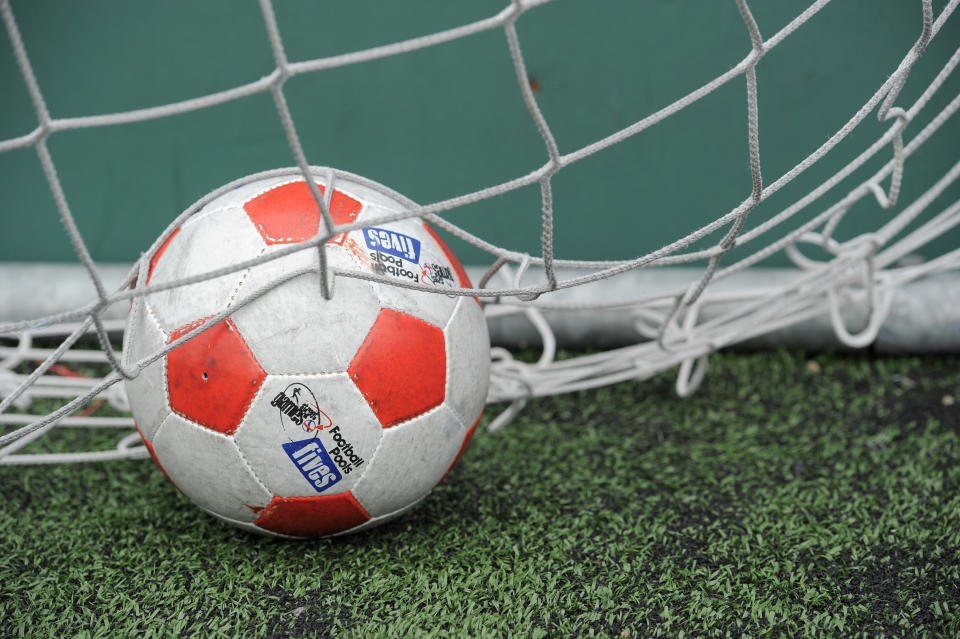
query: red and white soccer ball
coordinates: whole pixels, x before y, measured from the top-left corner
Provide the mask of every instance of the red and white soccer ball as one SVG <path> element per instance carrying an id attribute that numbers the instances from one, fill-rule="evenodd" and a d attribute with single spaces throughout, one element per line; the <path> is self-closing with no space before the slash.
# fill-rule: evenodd
<path id="1" fill-rule="evenodd" d="M 261 533 L 297 537 L 324 536 L 363 529 L 396 517 L 418 502 L 444 477 L 468 443 L 485 403 L 489 370 L 489 338 L 480 305 L 475 298 L 420 292 L 343 276 L 336 278 L 333 299 L 323 299 L 316 248 L 210 280 L 154 293 L 134 300 L 125 335 L 123 359 L 128 367 L 263 288 L 269 291 L 149 366 L 125 385 L 131 408 L 144 442 L 171 482 L 201 508 L 234 525 Z M 322 215 L 302 178 L 293 174 L 250 181 L 209 201 L 178 228 L 141 269 L 138 286 L 172 281 L 266 255 L 317 235 Z M 470 287 L 464 269 L 436 233 L 419 218 L 379 225 L 376 220 L 401 210 L 401 197 L 379 185 L 344 174 L 338 177 L 330 207 L 335 224 L 370 222 L 370 226 L 335 237 L 325 246 L 330 268 L 380 273 L 395 279 L 441 287 Z M 270 289 L 277 278 L 305 269 L 312 270 Z"/>

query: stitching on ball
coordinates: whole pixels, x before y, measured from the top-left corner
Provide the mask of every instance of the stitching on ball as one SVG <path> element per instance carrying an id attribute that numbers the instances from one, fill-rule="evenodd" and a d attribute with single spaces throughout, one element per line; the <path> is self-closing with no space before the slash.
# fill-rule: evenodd
<path id="1" fill-rule="evenodd" d="M 200 505 L 196 504 L 199 509 L 219 519 L 239 528 L 258 534 L 265 534 L 287 538 L 291 537 L 263 529 L 257 526 L 252 522 L 231 518 Z"/>
<path id="2" fill-rule="evenodd" d="M 226 308 L 230 308 L 233 304 L 238 293 L 249 276 L 250 272 L 252 271 L 252 267 L 246 269 L 231 293 L 226 304 Z M 266 246 L 263 246 L 257 256 L 257 258 L 261 257 L 266 251 Z"/>
<path id="3" fill-rule="evenodd" d="M 163 394 L 164 408 L 168 413 L 164 420 L 173 412 L 169 391 L 167 371 L 167 357 L 165 354 L 160 361 L 161 365 L 160 369 L 161 385 Z M 155 328 L 160 332 L 162 344 L 166 346 L 169 337 L 160 322 L 146 298 L 142 298 L 142 306 L 148 316 L 153 323 Z M 157 432 L 154 433 L 154 439 L 159 431 L 159 426 Z"/>
<path id="4" fill-rule="evenodd" d="M 465 297 L 461 296 L 458 298 L 455 306 L 442 329 L 446 337 L 447 330 L 451 325 L 458 312 L 459 312 Z"/>
<path id="5" fill-rule="evenodd" d="M 168 413 L 161 422 L 152 436 L 149 441 L 154 448 L 154 454 L 157 454 L 155 448 L 154 444 L 161 433 L 164 427 L 173 415 L 172 413 Z M 157 456 L 159 460 L 159 455 L 157 455 Z"/>
<path id="6" fill-rule="evenodd" d="M 162 337 L 162 341 L 166 344 L 169 336 L 163 327 L 159 319 L 156 315 L 154 310 L 145 297 L 142 298 L 143 306 L 154 325 L 154 326 L 160 333 Z"/>
<path id="7" fill-rule="evenodd" d="M 329 371 L 314 371 L 299 373 L 268 373 L 269 377 L 283 378 L 288 377 L 296 377 L 300 378 L 307 377 L 321 377 L 344 376 L 352 382 L 352 378 L 348 375 L 346 370 L 333 370 Z"/>
<path id="8" fill-rule="evenodd" d="M 467 422 L 452 403 L 447 403 L 445 399 L 443 405 L 445 405 L 453 416 L 460 428 L 463 434 L 464 438 L 471 428 L 467 424 Z"/>
<path id="9" fill-rule="evenodd" d="M 374 327 L 379 319 L 380 314 L 378 311 L 378 316 L 371 324 L 360 346 L 357 350 L 347 367 L 347 375 L 364 398 L 369 406 L 371 405 L 371 399 L 365 391 L 360 386 L 349 371 L 355 361 L 362 356 L 369 347 L 369 343 L 371 340 L 371 335 Z M 379 422 L 379 418 L 377 418 L 378 424 Z"/>
<path id="10" fill-rule="evenodd" d="M 266 193 L 280 187 L 293 183 L 300 182 L 304 182 L 302 175 L 285 181 L 273 183 L 262 188 L 241 202 L 240 207 L 243 209 L 249 202 Z"/>
<path id="11" fill-rule="evenodd" d="M 189 426 L 202 433 L 215 439 L 223 439 L 227 440 L 237 453 L 242 462 L 249 472 L 251 477 L 259 487 L 261 487 L 272 501 L 273 494 L 264 484 L 249 465 L 233 435 L 221 433 L 214 431 L 209 428 L 203 427 L 200 423 L 190 419 L 186 419 Z M 253 522 L 241 522 L 249 524 L 253 526 Z M 224 516 L 220 513 L 216 513 L 222 517 Z"/>
<path id="12" fill-rule="evenodd" d="M 247 352 L 256 364 L 258 369 L 264 375 L 257 383 L 259 387 L 258 392 L 253 395 L 243 406 L 243 417 L 245 418 L 254 400 L 259 394 L 264 385 L 266 377 L 266 373 L 247 343 L 242 334 L 237 328 L 229 316 L 225 321 L 229 330 L 235 333 L 243 345 Z M 236 432 L 239 428 L 239 423 L 235 429 L 231 432 Z M 243 422 L 243 418 L 241 418 L 241 423 Z"/>
<path id="13" fill-rule="evenodd" d="M 189 225 L 200 221 L 209 216 L 227 211 L 238 209 L 234 204 L 230 206 L 225 206 L 208 210 L 204 209 L 199 210 L 182 223 L 180 227 L 182 230 Z"/>
<path id="14" fill-rule="evenodd" d="M 250 423 L 249 418 L 250 412 L 248 408 L 234 432 L 229 436 L 233 441 L 242 462 L 256 482 L 265 490 L 268 495 L 272 498 L 274 494 L 261 479 L 247 459 L 237 439 L 237 435 L 244 426 Z M 258 399 L 264 392 L 265 384 L 261 384 L 260 388 L 254 397 L 254 400 Z M 269 506 L 269 503 L 264 509 Z"/>

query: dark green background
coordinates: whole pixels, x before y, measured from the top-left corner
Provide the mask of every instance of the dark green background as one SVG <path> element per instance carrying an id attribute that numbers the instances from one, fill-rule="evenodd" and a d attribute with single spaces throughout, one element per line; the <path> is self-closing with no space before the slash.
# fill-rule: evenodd
<path id="1" fill-rule="evenodd" d="M 292 79 L 285 88 L 309 161 L 365 175 L 425 203 L 482 188 L 532 171 L 545 161 L 545 150 L 521 101 L 502 29 L 425 50 Z M 92 115 L 153 106 L 231 88 L 270 73 L 274 67 L 258 5 L 250 2 L 13 1 L 13 8 L 52 116 Z M 733 2 L 632 2 L 560 0 L 522 15 L 518 27 L 529 70 L 539 86 L 538 98 L 563 152 L 570 152 L 651 113 L 735 65 L 749 51 L 749 38 Z M 130 261 L 143 251 L 176 215 L 203 194 L 242 175 L 294 164 L 270 96 L 262 94 L 210 109 L 144 123 L 55 133 L 49 143 L 71 206 L 94 258 L 101 261 Z M 741 76 L 694 106 L 622 144 L 565 169 L 554 179 L 558 255 L 569 258 L 631 257 L 653 249 L 727 212 L 749 194 L 744 80 Z M 835 132 L 891 73 L 920 32 L 920 2 L 837 0 L 764 58 L 759 68 L 761 154 L 766 182 L 778 178 Z M 498 13 L 506 1 L 276 2 L 276 12 L 290 61 L 296 61 L 363 49 L 445 29 Z M 0 155 L 0 260 L 75 260 L 32 148 Z M 531 187 L 448 214 L 450 218 L 501 246 L 539 253 L 539 188 Z M 0 140 L 24 134 L 37 124 L 5 32 L 0 38 Z M 751 216 L 751 225 L 770 217 L 862 150 L 885 129 L 873 116 L 801 181 L 773 197 Z M 907 204 L 956 162 L 960 123 L 953 121 L 908 162 L 902 201 Z M 960 16 L 954 16 L 921 59 L 898 103 L 908 107 L 960 42 Z M 803 8 L 800 2 L 755 2 L 753 9 L 764 37 L 770 37 Z M 839 235 L 878 227 L 889 215 L 869 201 L 855 206 Z M 960 78 L 952 77 L 908 132 L 908 139 L 959 90 Z M 861 179 L 890 159 L 886 150 L 856 176 Z M 960 243 L 956 232 L 928 250 L 928 255 Z M 464 262 L 486 262 L 483 253 L 460 247 Z M 936 213 L 960 194 L 957 185 L 931 209 Z M 856 184 L 850 179 L 831 194 L 836 200 Z"/>

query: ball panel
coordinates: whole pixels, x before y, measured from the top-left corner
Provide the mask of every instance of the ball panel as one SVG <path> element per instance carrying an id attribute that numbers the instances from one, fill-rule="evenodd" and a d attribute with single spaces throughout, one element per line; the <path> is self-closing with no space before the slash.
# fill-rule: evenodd
<path id="1" fill-rule="evenodd" d="M 304 497 L 275 497 L 254 523 L 259 527 L 271 532 L 298 537 L 308 537 L 325 536 L 346 531 L 362 524 L 370 518 L 364 509 L 351 494 L 349 492 L 335 495 Z"/>
<path id="2" fill-rule="evenodd" d="M 263 240 L 241 209 L 222 209 L 201 213 L 184 223 L 179 233 L 172 237 L 163 254 L 157 261 L 151 279 L 151 284 L 165 283 L 215 270 L 242 261 L 256 258 L 264 248 Z M 240 271 L 208 280 L 155 293 L 147 297 L 162 328 L 168 333 L 198 319 L 214 315 L 226 308 L 244 274 Z"/>
<path id="3" fill-rule="evenodd" d="M 454 413 L 443 404 L 437 409 L 408 422 L 384 431 L 383 440 L 375 456 L 352 492 L 372 516 L 384 515 L 400 509 L 425 496 L 443 477 L 462 445 L 466 430 Z"/>
<path id="4" fill-rule="evenodd" d="M 380 313 L 350 366 L 348 372 L 385 428 L 392 426 L 424 413 L 444 401 L 446 379 L 446 355 L 443 331 L 417 318 L 385 309 Z"/>
<path id="5" fill-rule="evenodd" d="M 301 180 L 277 186 L 259 195 L 244 203 L 243 207 L 267 245 L 293 243 L 313 238 L 321 227 L 322 217 L 321 212 L 306 182 Z M 356 220 L 362 206 L 360 202 L 339 190 L 335 190 L 330 200 L 330 214 L 335 225 L 347 224 Z M 322 196 L 325 192 L 325 186 L 317 185 Z"/>
<path id="6" fill-rule="evenodd" d="M 368 282 L 343 277 L 337 279 L 333 300 L 326 300 L 321 296 L 320 275 L 309 275 L 290 280 L 234 313 L 233 320 L 243 335 L 260 364 L 271 374 L 303 374 L 341 372 L 346 370 L 377 316 L 379 309 L 378 300 Z M 280 273 L 290 263 L 287 258 L 251 269 L 251 277 L 263 278 L 264 286 L 271 280 L 270 272 Z M 298 253 L 288 257 L 293 258 L 303 255 Z M 316 253 L 310 252 L 315 259 Z"/>
<path id="7" fill-rule="evenodd" d="M 345 373 L 326 375 L 304 376 L 268 376 L 259 395 L 235 435 L 241 453 L 261 480 L 274 494 L 286 497 L 338 494 L 350 490 L 366 470 L 380 442 L 382 430 L 379 422 L 362 396 Z"/>
<path id="8" fill-rule="evenodd" d="M 231 319 L 226 318 L 167 354 L 167 377 L 170 405 L 174 412 L 200 425 L 228 435 L 236 429 L 261 385 L 266 375 Z M 174 341 L 198 326 L 198 322 L 179 328 L 171 334 L 169 341 Z"/>
<path id="9" fill-rule="evenodd" d="M 483 313 L 479 306 L 467 298 L 460 298 L 459 304 L 445 331 L 447 348 L 448 364 L 447 390 L 446 401 L 466 425 L 476 422 L 484 407 L 489 384 L 490 366 L 490 350 L 489 335 Z"/>
<path id="10" fill-rule="evenodd" d="M 170 415 L 164 422 L 154 438 L 153 446 L 156 457 L 172 482 L 200 507 L 239 521 L 253 522 L 269 503 L 272 496 L 256 479 L 243 460 L 233 439 L 192 423 L 176 415 Z"/>
<path id="11" fill-rule="evenodd" d="M 125 380 L 125 387 L 134 419 L 147 440 L 151 439 L 165 417 L 171 412 L 167 402 L 163 358 L 160 358 L 143 369 L 136 378 Z M 141 359 L 159 351 L 166 345 L 166 337 L 150 313 L 144 298 L 137 298 L 134 302 L 128 320 L 125 336 L 125 347 L 122 354 L 122 360 L 125 367 L 129 367 Z"/>

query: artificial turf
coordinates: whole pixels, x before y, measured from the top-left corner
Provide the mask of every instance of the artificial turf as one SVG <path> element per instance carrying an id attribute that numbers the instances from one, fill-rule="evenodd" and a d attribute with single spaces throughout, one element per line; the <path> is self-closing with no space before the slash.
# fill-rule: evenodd
<path id="1" fill-rule="evenodd" d="M 0 467 L 0 542 L 0 634 L 15 636 L 183 636 L 406 637 L 410 636 L 637 637 L 960 636 L 960 357 L 884 358 L 773 353 L 714 355 L 704 387 L 688 400 L 674 395 L 671 376 L 530 402 L 518 420 L 499 436 L 481 432 L 446 481 L 411 514 L 377 529 L 346 538 L 305 542 L 276 541 L 233 530 L 192 507 L 149 460 L 51 467 Z"/>

